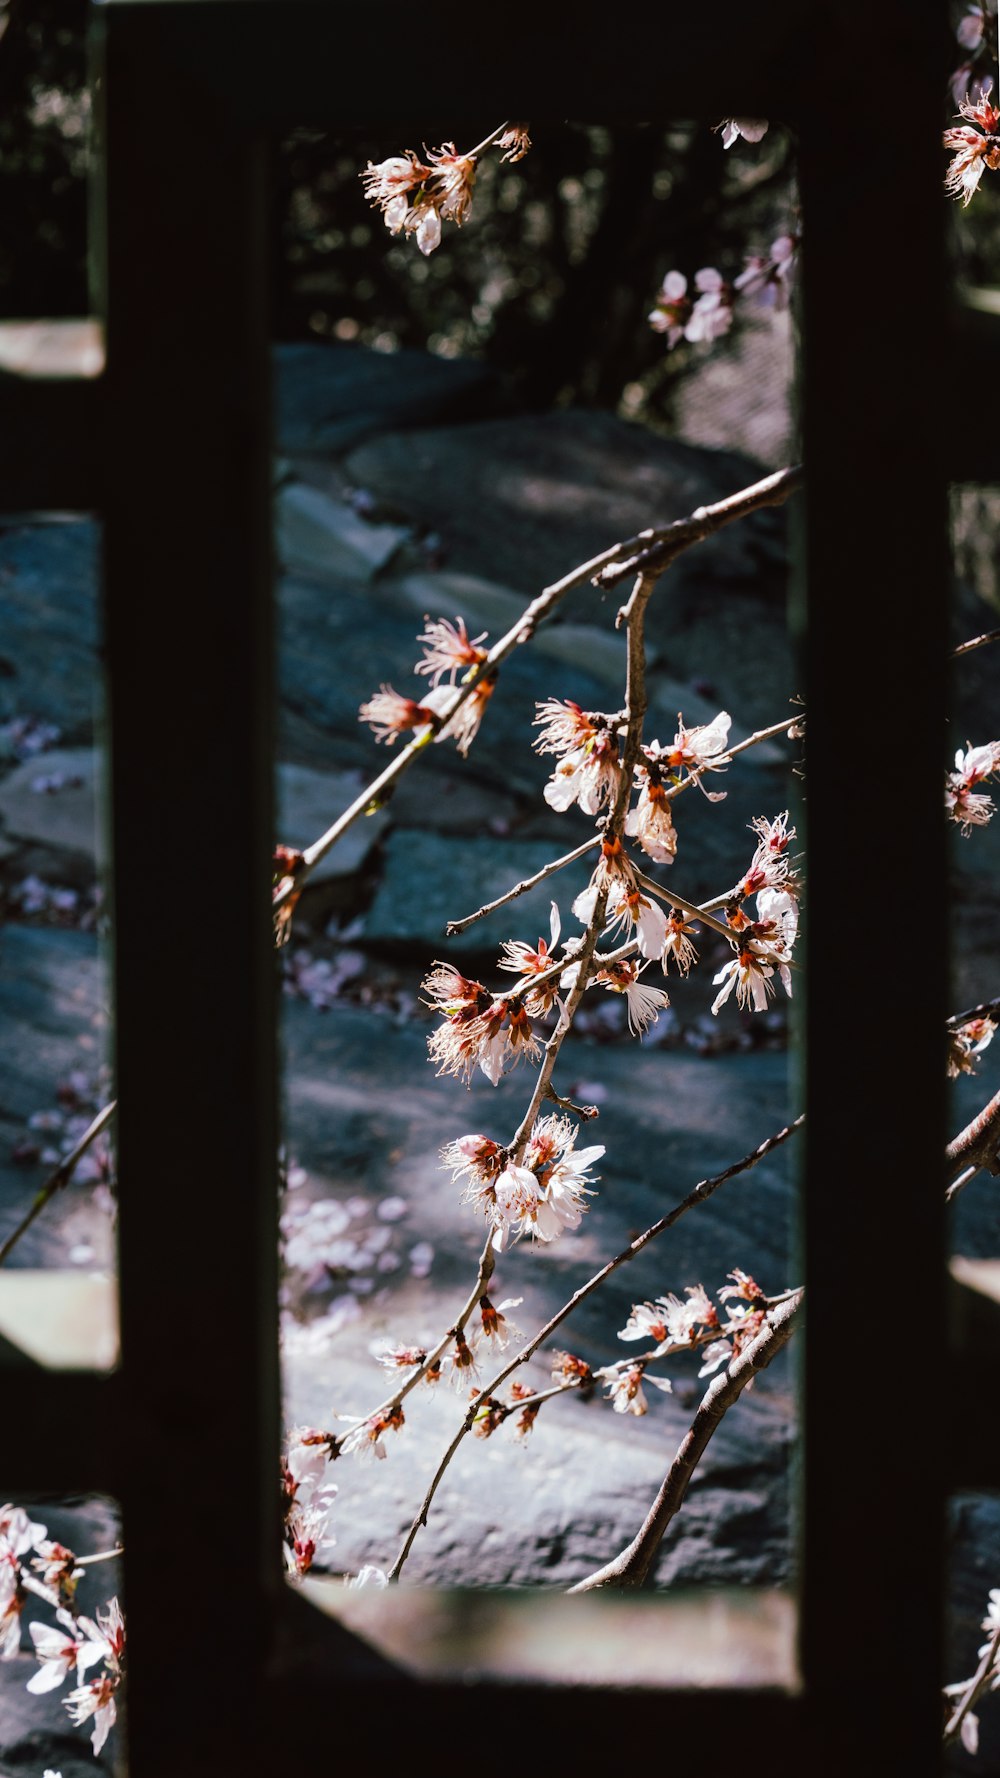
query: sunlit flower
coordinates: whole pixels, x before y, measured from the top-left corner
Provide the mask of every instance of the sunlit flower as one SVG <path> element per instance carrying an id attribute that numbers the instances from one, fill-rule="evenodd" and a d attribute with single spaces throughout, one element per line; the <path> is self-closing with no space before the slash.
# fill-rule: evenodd
<path id="1" fill-rule="evenodd" d="M 399 1430 L 405 1424 L 405 1418 L 401 1405 L 397 1404 L 384 1414 L 376 1414 L 352 1427 L 342 1440 L 342 1449 L 345 1454 L 356 1454 L 365 1458 L 373 1456 L 383 1460 L 387 1454 L 382 1439 L 387 1432 Z"/>
<path id="2" fill-rule="evenodd" d="M 527 123 L 515 122 L 498 138 L 498 146 L 506 150 L 500 161 L 514 163 L 524 158 L 531 146 Z"/>
<path id="3" fill-rule="evenodd" d="M 439 149 L 429 151 L 429 158 L 434 166 L 428 185 L 428 196 L 442 219 L 453 221 L 460 226 L 469 214 L 476 173 L 476 163 L 473 158 L 459 154 L 453 142 L 448 142 Z"/>
<path id="4" fill-rule="evenodd" d="M 656 1378 L 646 1375 L 644 1361 L 623 1369 L 609 1367 L 594 1374 L 608 1383 L 606 1398 L 611 1400 L 615 1413 L 643 1416 L 648 1412 L 648 1403 L 642 1386 L 644 1380 L 665 1392 L 672 1392 L 672 1385 L 668 1379 Z"/>
<path id="5" fill-rule="evenodd" d="M 459 753 L 466 756 L 481 724 L 485 711 L 496 685 L 496 671 L 493 670 L 482 677 L 452 715 L 445 715 L 455 696 L 455 688 L 441 684 L 428 691 L 423 701 L 423 708 L 432 712 L 441 723 L 436 739 L 440 741 L 450 739 L 454 741 Z"/>
<path id="6" fill-rule="evenodd" d="M 413 152 L 408 150 L 404 155 L 391 157 L 378 164 L 369 162 L 365 170 L 359 175 L 364 183 L 366 200 L 384 212 L 401 201 L 406 204 L 410 194 L 419 188 L 430 175 L 431 169 L 419 160 Z"/>
<path id="7" fill-rule="evenodd" d="M 478 983 L 470 981 L 448 964 L 438 964 L 424 983 L 434 1010 L 443 1015 L 443 1021 L 427 1040 L 430 1057 L 438 1064 L 438 1074 L 453 1074 L 468 1081 L 477 1064 L 495 1086 L 504 1073 L 522 1059 L 537 1056 L 541 1047 L 524 1008 L 517 1000 L 492 996 Z"/>
<path id="8" fill-rule="evenodd" d="M 637 839 L 642 850 L 657 863 L 671 863 L 677 851 L 677 837 L 674 825 L 670 801 L 659 765 L 650 750 L 646 749 L 648 763 L 641 762 L 635 766 L 635 777 L 640 790 L 636 805 L 626 814 L 625 833 Z"/>
<path id="9" fill-rule="evenodd" d="M 596 815 L 604 804 L 612 800 L 620 775 L 618 744 L 607 719 L 596 713 L 586 713 L 571 700 L 550 700 L 539 704 L 535 721 L 542 729 L 533 746 L 540 753 L 555 753 L 562 756 L 543 792 L 548 805 L 562 813 L 576 801 L 585 814 Z"/>
<path id="10" fill-rule="evenodd" d="M 372 725 L 374 740 L 392 745 L 402 733 L 422 730 L 437 724 L 437 714 L 427 702 L 421 704 L 398 693 L 390 685 L 382 684 L 378 693 L 359 708 L 359 719 Z"/>
<path id="11" fill-rule="evenodd" d="M 630 1341 L 649 1338 L 661 1345 L 682 1345 L 691 1343 L 698 1332 L 718 1325 L 718 1313 L 703 1287 L 698 1285 L 686 1289 L 687 1302 L 673 1294 L 645 1303 L 633 1305 L 626 1327 L 619 1332 L 618 1338 Z"/>
<path id="12" fill-rule="evenodd" d="M 956 1077 L 962 1073 L 975 1073 L 974 1057 L 987 1048 L 997 1029 L 997 1021 L 989 1015 L 970 1020 L 949 1034 L 947 1073 L 949 1077 Z"/>
<path id="13" fill-rule="evenodd" d="M 46 1526 L 31 1520 L 24 1509 L 8 1503 L 0 1508 L 0 1538 L 14 1556 L 26 1555 L 32 1548 L 38 1548 L 46 1536 Z"/>
<path id="14" fill-rule="evenodd" d="M 519 1239 L 526 1233 L 548 1243 L 556 1239 L 566 1230 L 578 1228 L 587 1207 L 584 1199 L 595 1194 L 589 1184 L 591 1166 L 606 1152 L 602 1144 L 575 1152 L 576 1129 L 569 1119 L 555 1116 L 539 1119 L 531 1132 L 521 1165 L 508 1164 L 496 1179 L 494 1205 L 486 1206 L 494 1225 L 494 1245 L 500 1250 L 508 1238 Z"/>
<path id="15" fill-rule="evenodd" d="M 64 1702 L 73 1722 L 79 1725 L 93 1717 L 94 1721 L 92 1744 L 95 1755 L 100 1752 L 116 1719 L 115 1691 L 119 1682 L 119 1678 L 106 1671 L 99 1676 L 68 1695 Z"/>
<path id="16" fill-rule="evenodd" d="M 661 957 L 661 967 L 666 975 L 669 963 L 673 962 L 679 973 L 686 976 L 697 959 L 698 954 L 689 934 L 698 928 L 687 920 L 682 912 L 676 908 L 670 908 L 667 913 L 664 940 Z"/>
<path id="17" fill-rule="evenodd" d="M 380 1366 L 387 1369 L 416 1369 L 426 1361 L 427 1353 L 423 1347 L 402 1344 L 386 1339 L 375 1341 L 371 1349 L 372 1355 Z"/>
<path id="18" fill-rule="evenodd" d="M 425 617 L 426 628 L 417 639 L 425 645 L 423 658 L 415 666 L 415 673 L 430 676 L 431 687 L 435 687 L 444 677 L 453 686 L 459 673 L 466 673 L 478 666 L 486 657 L 487 651 L 478 646 L 486 639 L 486 631 L 470 641 L 464 620 L 457 615 L 454 624 L 445 619 L 431 620 Z"/>
<path id="19" fill-rule="evenodd" d="M 387 1588 L 389 1584 L 389 1578 L 385 1571 L 372 1564 L 366 1564 L 360 1569 L 358 1574 L 346 1583 L 351 1589 L 359 1589 L 370 1587 L 376 1590 L 381 1590 Z"/>
<path id="20" fill-rule="evenodd" d="M 535 979 L 553 968 L 553 954 L 558 945 L 561 927 L 557 904 L 553 900 L 551 908 L 549 941 L 540 936 L 536 949 L 522 941 L 510 940 L 504 942 L 502 955 L 498 962 L 498 968 L 514 972 L 518 976 L 513 992 L 523 995 L 525 1010 L 533 1017 L 543 1017 L 555 1005 L 561 1005 L 558 992 L 558 977 L 552 976 L 538 987 L 531 986 Z"/>
<path id="21" fill-rule="evenodd" d="M 743 1009 L 766 1010 L 769 996 L 773 995 L 773 967 L 759 957 L 751 942 L 742 945 L 737 955 L 727 962 L 713 978 L 713 985 L 723 984 L 710 1009 L 716 1015 L 735 987 L 738 1005 Z"/>
<path id="22" fill-rule="evenodd" d="M 572 912 L 581 923 L 589 927 L 593 921 L 597 900 L 602 890 L 608 891 L 608 902 L 621 899 L 637 888 L 634 871 L 620 840 L 614 837 L 605 837 L 601 842 L 600 854 L 588 886 L 572 902 Z M 605 925 L 609 918 L 606 904 Z"/>
<path id="23" fill-rule="evenodd" d="M 633 959 L 627 958 L 608 965 L 597 972 L 593 979 L 610 991 L 623 993 L 626 999 L 628 1023 L 632 1035 L 641 1035 L 658 1019 L 660 1011 L 670 1005 L 667 991 L 648 986 L 639 979 L 642 972 L 649 965 L 640 965 Z"/>
<path id="24" fill-rule="evenodd" d="M 997 133 L 1000 112 L 982 90 L 977 101 L 967 97 L 959 104 L 959 115 L 967 120 L 965 124 L 944 131 L 944 146 L 955 153 L 945 176 L 945 190 L 967 205 L 977 189 L 985 167 L 995 171 L 1000 165 L 1000 137 Z"/>
<path id="25" fill-rule="evenodd" d="M 721 1338 L 708 1344 L 701 1353 L 702 1362 L 697 1375 L 701 1377 L 711 1375 L 725 1363 L 727 1364 L 733 1356 L 733 1346 L 729 1340 Z"/>
<path id="26" fill-rule="evenodd" d="M 480 1299 L 480 1327 L 476 1335 L 475 1344 L 486 1343 L 500 1351 L 506 1349 L 512 1336 L 520 1338 L 519 1330 L 510 1323 L 504 1311 L 509 1308 L 518 1306 L 522 1302 L 523 1298 L 505 1299 L 498 1305 L 494 1305 L 487 1294 Z"/>
<path id="27" fill-rule="evenodd" d="M 77 1635 L 73 1617 L 61 1609 L 57 1615 L 61 1627 L 57 1628 L 34 1621 L 28 1626 L 36 1658 L 42 1665 L 27 1683 L 27 1690 L 37 1694 L 56 1688 L 74 1671 L 80 1680 L 86 1669 L 107 1656 L 108 1645 L 102 1636 L 82 1637 Z"/>
<path id="28" fill-rule="evenodd" d="M 974 792 L 973 787 L 1000 770 L 1000 742 L 992 742 L 973 748 L 970 743 L 965 751 L 957 751 L 955 757 L 955 770 L 946 776 L 945 803 L 947 816 L 961 826 L 963 834 L 968 835 L 973 825 L 985 825 L 995 812 L 991 796 Z"/>

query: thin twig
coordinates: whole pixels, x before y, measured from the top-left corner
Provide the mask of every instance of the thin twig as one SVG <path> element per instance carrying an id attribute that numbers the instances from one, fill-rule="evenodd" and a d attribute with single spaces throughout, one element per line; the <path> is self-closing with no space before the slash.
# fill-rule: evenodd
<path id="1" fill-rule="evenodd" d="M 682 552 L 725 526 L 763 507 L 781 504 L 804 484 L 804 471 L 801 465 L 780 470 L 734 495 L 698 509 L 689 517 L 665 526 L 641 532 L 621 546 L 619 558 L 593 577 L 598 586 L 613 586 L 630 575 L 640 572 L 660 574 Z"/>
<path id="2" fill-rule="evenodd" d="M 118 1558 L 125 1554 L 124 1545 L 119 1545 L 110 1550 L 96 1553 L 85 1556 L 74 1556 L 74 1565 L 80 1567 L 100 1563 Z"/>
<path id="3" fill-rule="evenodd" d="M 764 1328 L 709 1385 L 690 1428 L 677 1451 L 645 1521 L 631 1543 L 607 1564 L 567 1590 L 576 1593 L 610 1587 L 639 1587 L 644 1584 L 667 1527 L 680 1508 L 696 1466 L 729 1407 L 733 1405 L 753 1376 L 768 1366 L 795 1329 L 804 1294 L 800 1289 L 769 1315 Z"/>
<path id="4" fill-rule="evenodd" d="M 543 1327 L 491 1380 L 482 1393 L 492 1397 L 512 1373 L 530 1358 L 583 1301 L 599 1288 L 614 1271 L 634 1258 L 694 1206 L 705 1201 L 727 1180 L 751 1168 L 805 1124 L 805 1113 L 764 1141 L 751 1153 L 718 1174 L 701 1181 L 669 1212 L 646 1230 L 581 1286 Z M 473 1403 L 442 1457 L 388 1578 L 396 1578 L 407 1558 L 420 1526 L 426 1524 L 429 1510 L 441 1481 L 455 1453 L 472 1426 L 477 1409 Z"/>
<path id="5" fill-rule="evenodd" d="M 77 1163 L 96 1138 L 106 1128 L 117 1107 L 117 1101 L 113 1100 L 100 1110 L 74 1147 L 63 1159 L 38 1192 L 29 1210 L 21 1222 L 0 1248 L 0 1264 L 4 1263 L 18 1241 L 55 1194 L 68 1183 Z"/>
<path id="6" fill-rule="evenodd" d="M 1000 628 L 996 628 L 971 639 L 955 647 L 952 651 L 952 658 L 958 658 L 982 646 L 1000 640 Z"/>
<path id="7" fill-rule="evenodd" d="M 975 1673 L 970 1679 L 944 1729 L 942 1742 L 946 1745 L 960 1733 L 963 1720 L 979 1697 L 985 1690 L 1000 1651 L 1000 1627 L 999 1625 L 984 1650 Z"/>
<path id="8" fill-rule="evenodd" d="M 452 937 L 459 935 L 474 923 L 492 913 L 507 903 L 519 897 L 552 875 L 583 857 L 599 843 L 601 835 L 594 835 L 575 849 L 549 863 L 533 875 L 524 879 L 493 901 L 483 905 L 473 913 L 458 920 L 448 922 L 445 936 Z"/>

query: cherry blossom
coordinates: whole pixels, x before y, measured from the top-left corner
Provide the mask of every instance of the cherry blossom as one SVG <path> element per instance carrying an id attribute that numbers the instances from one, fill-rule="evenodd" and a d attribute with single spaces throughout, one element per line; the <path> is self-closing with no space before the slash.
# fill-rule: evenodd
<path id="1" fill-rule="evenodd" d="M 684 329 L 684 337 L 691 342 L 703 341 L 710 342 L 728 332 L 732 322 L 732 287 L 716 268 L 704 268 L 695 274 L 695 287 L 699 294 L 694 303 L 691 315 Z"/>
<path id="2" fill-rule="evenodd" d="M 540 936 L 535 949 L 522 941 L 510 940 L 504 942 L 502 955 L 498 962 L 498 968 L 516 973 L 518 979 L 514 985 L 514 993 L 523 995 L 525 1010 L 533 1017 L 543 1017 L 556 1005 L 561 1006 L 558 991 L 558 980 L 554 976 L 537 987 L 531 985 L 536 978 L 552 968 L 554 953 L 558 945 L 561 928 L 558 906 L 553 900 L 551 908 L 549 941 Z"/>
<path id="3" fill-rule="evenodd" d="M 1000 112 L 982 90 L 977 101 L 967 96 L 959 105 L 959 115 L 967 122 L 944 132 L 943 141 L 946 148 L 955 151 L 945 177 L 945 189 L 967 206 L 978 187 L 984 169 L 996 170 L 1000 165 L 1000 137 L 997 133 Z"/>
<path id="4" fill-rule="evenodd" d="M 722 134 L 723 147 L 728 150 L 740 137 L 750 143 L 755 144 L 761 140 L 768 130 L 769 124 L 768 120 L 745 118 L 727 118 L 714 127 Z"/>
<path id="5" fill-rule="evenodd" d="M 668 794 L 658 762 L 649 749 L 645 749 L 648 763 L 639 762 L 633 770 L 639 789 L 638 801 L 626 816 L 625 833 L 638 840 L 641 849 L 657 863 L 671 864 L 677 850 L 677 838 Z"/>
<path id="6" fill-rule="evenodd" d="M 571 700 L 550 700 L 539 704 L 535 722 L 542 730 L 533 743 L 539 754 L 554 753 L 562 756 L 544 790 L 545 801 L 561 813 L 577 802 L 584 813 L 594 815 L 613 798 L 621 775 L 617 741 L 608 719 L 596 713 L 587 713 Z"/>
<path id="7" fill-rule="evenodd" d="M 745 270 L 733 280 L 733 290 L 744 296 L 756 298 L 760 304 L 777 312 L 785 311 L 789 305 L 800 240 L 796 234 L 786 233 L 772 241 L 767 255 L 755 254 L 746 256 Z"/>
<path id="8" fill-rule="evenodd" d="M 386 1432 L 399 1430 L 406 1421 L 401 1405 L 397 1404 L 382 1414 L 376 1414 L 366 1420 L 359 1421 L 343 1438 L 341 1448 L 345 1454 L 356 1454 L 365 1458 L 374 1457 L 384 1460 L 387 1454 L 383 1441 Z"/>
<path id="9" fill-rule="evenodd" d="M 610 991 L 624 994 L 626 1000 L 628 1025 L 633 1035 L 641 1036 L 659 1017 L 660 1011 L 671 1003 L 667 991 L 648 986 L 639 979 L 647 965 L 640 965 L 633 959 L 626 958 L 607 965 L 595 973 L 593 980 Z"/>
<path id="10" fill-rule="evenodd" d="M 425 646 L 423 659 L 415 665 L 415 673 L 430 676 L 431 687 L 436 687 L 443 678 L 447 677 L 448 684 L 454 686 L 457 675 L 475 669 L 486 657 L 487 651 L 478 646 L 486 639 L 486 631 L 470 641 L 464 620 L 457 615 L 454 624 L 445 619 L 431 620 L 425 616 L 426 628 L 417 639 Z"/>
<path id="11" fill-rule="evenodd" d="M 953 1078 L 962 1073 L 975 1073 L 974 1057 L 987 1049 L 997 1029 L 997 1021 L 989 1016 L 970 1020 L 949 1034 L 947 1069 L 948 1076 Z"/>
<path id="12" fill-rule="evenodd" d="M 97 1661 L 105 1659 L 111 1650 L 104 1637 L 88 1619 L 80 1620 L 94 1633 L 81 1637 L 77 1635 L 73 1617 L 62 1608 L 56 1613 L 60 1629 L 36 1621 L 29 1624 L 29 1633 L 34 1644 L 36 1657 L 41 1664 L 39 1670 L 27 1683 L 27 1690 L 33 1693 L 42 1693 L 60 1686 L 73 1670 L 81 1680 L 84 1672 Z"/>
<path id="13" fill-rule="evenodd" d="M 974 825 L 986 825 L 994 813 L 994 805 L 991 797 L 974 791 L 973 787 L 1000 770 L 1000 742 L 992 742 L 977 747 L 967 744 L 967 749 L 957 751 L 955 757 L 955 770 L 946 776 L 945 805 L 947 815 L 960 826 L 962 833 L 967 836 Z"/>
<path id="14" fill-rule="evenodd" d="M 525 1146 L 522 1164 L 507 1162 L 492 1181 L 472 1189 L 467 1196 L 485 1212 L 494 1226 L 493 1245 L 500 1252 L 509 1241 L 528 1234 L 546 1243 L 579 1226 L 586 1209 L 585 1199 L 595 1194 L 589 1184 L 591 1167 L 606 1152 L 602 1144 L 575 1151 L 577 1130 L 567 1117 L 551 1116 L 538 1119 Z"/>
<path id="15" fill-rule="evenodd" d="M 389 685 L 383 683 L 376 694 L 359 708 L 359 719 L 372 725 L 374 740 L 392 745 L 401 734 L 412 731 L 419 732 L 437 724 L 437 713 L 426 702 L 421 704 L 398 693 Z"/>
<path id="16" fill-rule="evenodd" d="M 693 305 L 687 294 L 687 278 L 680 272 L 673 270 L 667 273 L 655 300 L 656 305 L 649 315 L 648 320 L 652 330 L 666 334 L 667 347 L 671 348 L 682 339 Z"/>
<path id="17" fill-rule="evenodd" d="M 100 1752 L 116 1719 L 115 1692 L 120 1681 L 119 1677 L 106 1671 L 99 1676 L 68 1695 L 64 1702 L 66 1708 L 75 1724 L 79 1725 L 93 1717 L 94 1721 L 92 1744 L 95 1755 Z"/>
<path id="18" fill-rule="evenodd" d="M 689 922 L 681 911 L 671 907 L 667 912 L 664 940 L 661 958 L 661 967 L 666 975 L 669 963 L 673 962 L 679 973 L 686 976 L 697 959 L 698 953 L 689 935 L 696 927 Z"/>

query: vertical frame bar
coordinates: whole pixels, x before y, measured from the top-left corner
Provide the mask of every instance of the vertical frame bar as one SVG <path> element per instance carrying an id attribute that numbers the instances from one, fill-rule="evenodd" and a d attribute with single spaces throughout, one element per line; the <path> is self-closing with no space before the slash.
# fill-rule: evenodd
<path id="1" fill-rule="evenodd" d="M 939 1414 L 942 1401 L 945 956 L 938 914 L 945 901 L 945 848 L 941 788 L 947 684 L 943 250 L 941 107 L 946 68 L 937 18 L 902 6 L 837 6 L 822 17 L 823 82 L 802 120 L 805 306 L 804 397 L 807 520 L 808 896 L 807 1110 L 804 1215 L 808 1318 L 804 1371 L 803 1667 L 821 1770 L 940 1771 L 943 1500 Z M 917 1302 L 926 1337 L 910 1346 L 880 1332 L 905 1302 Z M 899 299 L 881 305 L 876 286 L 895 249 Z M 890 93 L 904 94 L 900 127 L 892 124 Z"/>
<path id="2" fill-rule="evenodd" d="M 123 1494 L 127 1605 L 132 1653 L 128 1706 L 129 1759 L 136 1774 L 249 1770 L 256 1742 L 260 1671 L 281 1585 L 277 1508 L 278 1399 L 274 966 L 268 913 L 271 837 L 270 473 L 266 159 L 263 142 L 234 127 L 225 102 L 199 87 L 195 66 L 179 57 L 163 8 L 117 10 L 103 41 L 108 441 L 105 582 L 112 760 L 123 1378 L 127 1434 Z M 179 1663 L 196 1667 L 197 1675 L 168 1706 L 163 1687 Z"/>

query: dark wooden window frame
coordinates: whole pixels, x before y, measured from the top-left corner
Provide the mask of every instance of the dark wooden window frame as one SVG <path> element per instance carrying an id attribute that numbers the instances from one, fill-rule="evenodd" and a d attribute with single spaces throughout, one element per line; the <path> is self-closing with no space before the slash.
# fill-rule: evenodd
<path id="1" fill-rule="evenodd" d="M 372 1773 L 399 1769 L 425 1749 L 438 1772 L 505 1773 L 519 1757 L 587 1772 L 640 1757 L 820 1774 L 939 1771 L 943 1510 L 949 1488 L 1000 1481 L 996 1448 L 974 1407 L 984 1370 L 946 1350 L 940 1154 L 946 1133 L 941 1058 L 947 960 L 922 940 L 927 913 L 945 902 L 941 712 L 946 708 L 946 478 L 997 476 L 996 449 L 947 405 L 951 388 L 978 390 L 975 413 L 989 412 L 989 356 L 963 366 L 945 299 L 939 127 L 950 52 L 945 4 L 716 0 L 712 7 L 480 9 L 288 0 L 107 0 L 91 17 L 99 174 L 94 215 L 96 299 L 106 327 L 107 369 L 93 381 L 3 381 L 0 489 L 5 510 L 78 508 L 102 518 L 113 828 L 122 1365 L 111 1377 L 5 1372 L 5 1489 L 104 1489 L 123 1502 L 130 1646 L 128 1741 L 132 1775 L 247 1773 L 264 1749 L 272 1771 L 360 1758 Z M 761 114 L 799 128 L 805 236 L 803 413 L 808 484 L 797 516 L 795 621 L 809 721 L 807 806 L 809 874 L 802 1249 L 810 1316 L 802 1353 L 801 1692 L 620 1692 L 408 1683 L 284 1587 L 273 1476 L 280 1435 L 276 1319 L 276 1014 L 269 916 L 273 671 L 271 596 L 268 138 L 290 124 L 386 123 L 434 114 L 455 120 L 566 115 L 616 121 Z M 901 1301 L 921 1304 L 913 1359 L 880 1355 L 880 1329 Z M 897 932 L 912 917 L 912 952 Z"/>

